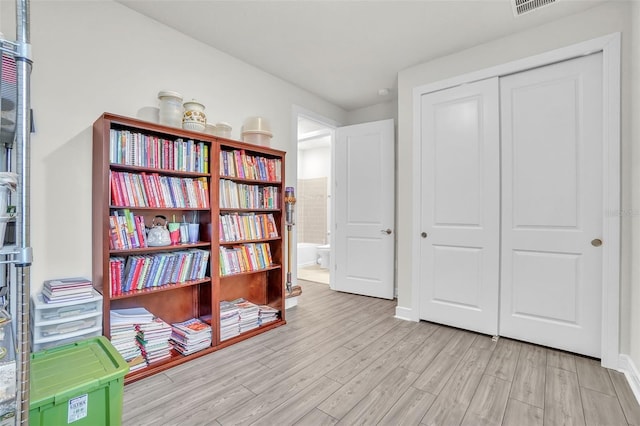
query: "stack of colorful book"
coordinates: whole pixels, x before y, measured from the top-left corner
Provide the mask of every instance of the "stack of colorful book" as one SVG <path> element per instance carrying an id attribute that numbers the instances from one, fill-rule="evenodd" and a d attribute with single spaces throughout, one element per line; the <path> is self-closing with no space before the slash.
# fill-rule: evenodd
<path id="1" fill-rule="evenodd" d="M 44 284 L 42 292 L 43 298 L 46 303 L 52 303 L 79 300 L 93 297 L 92 286 L 92 282 L 86 278 L 78 277 L 74 277 L 70 278 L 64 278 L 44 281 Z"/>
<path id="2" fill-rule="evenodd" d="M 179 323 L 172 323 L 172 330 L 171 339 L 174 349 L 184 355 L 189 355 L 211 346 L 212 338 L 212 330 L 210 325 L 203 321 L 197 318 L 193 318 Z"/>
<path id="3" fill-rule="evenodd" d="M 220 340 L 223 341 L 236 336 L 239 334 L 239 310 L 237 306 L 228 301 L 220 301 Z"/>
<path id="4" fill-rule="evenodd" d="M 138 370 L 147 366 L 146 361 L 139 347 L 136 343 L 136 333 L 134 329 L 130 327 L 117 326 L 111 328 L 111 342 L 114 347 L 122 356 L 129 366 L 129 371 L 132 372 Z"/>
<path id="5" fill-rule="evenodd" d="M 137 333 L 136 340 L 145 359 L 148 365 L 170 358 L 172 346 L 169 341 L 173 329 L 170 325 L 159 318 L 155 318 L 152 322 L 136 324 L 135 328 Z"/>
<path id="6" fill-rule="evenodd" d="M 135 371 L 148 365 L 161 361 L 170 357 L 171 345 L 169 341 L 172 330 L 171 326 L 144 308 L 131 308 L 127 309 L 115 309 L 110 311 L 111 331 L 111 343 L 127 362 L 131 371 Z"/>
<path id="7" fill-rule="evenodd" d="M 110 328 L 111 342 L 114 347 L 122 356 L 129 365 L 130 372 L 138 370 L 147 366 L 147 363 L 137 341 L 137 335 L 136 324 L 146 323 L 153 321 L 153 314 L 143 308 L 133 308 L 129 309 L 110 310 Z"/>

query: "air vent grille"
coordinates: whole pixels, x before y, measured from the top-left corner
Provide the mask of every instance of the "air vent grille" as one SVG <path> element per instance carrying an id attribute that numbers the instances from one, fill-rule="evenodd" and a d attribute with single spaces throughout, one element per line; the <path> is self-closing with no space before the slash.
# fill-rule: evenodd
<path id="1" fill-rule="evenodd" d="M 512 6 L 513 12 L 516 17 L 533 11 L 548 5 L 556 2 L 556 0 L 512 0 Z"/>

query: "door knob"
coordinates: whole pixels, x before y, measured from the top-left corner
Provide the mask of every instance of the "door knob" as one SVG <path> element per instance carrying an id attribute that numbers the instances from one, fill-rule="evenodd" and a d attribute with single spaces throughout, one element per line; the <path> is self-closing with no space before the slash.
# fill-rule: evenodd
<path id="1" fill-rule="evenodd" d="M 421 235 L 422 238 L 427 238 L 428 234 L 426 232 L 422 232 Z"/>
<path id="2" fill-rule="evenodd" d="M 600 239 L 593 239 L 591 242 L 592 246 L 596 247 L 600 247 L 602 244 L 602 240 Z"/>
<path id="3" fill-rule="evenodd" d="M 381 230 L 381 234 L 382 233 L 389 235 L 392 233 L 392 230 L 388 228 L 385 230 Z"/>

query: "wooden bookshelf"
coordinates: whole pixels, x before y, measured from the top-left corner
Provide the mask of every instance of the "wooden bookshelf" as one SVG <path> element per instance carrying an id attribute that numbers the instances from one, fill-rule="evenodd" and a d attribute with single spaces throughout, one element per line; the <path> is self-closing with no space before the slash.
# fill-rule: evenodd
<path id="1" fill-rule="evenodd" d="M 142 306 L 169 324 L 211 314 L 212 342 L 210 347 L 185 357 L 172 349 L 170 358 L 129 373 L 124 380 L 128 383 L 154 374 L 285 324 L 284 263 L 284 188 L 285 152 L 192 131 L 169 127 L 104 112 L 93 124 L 93 230 L 93 285 L 103 296 L 103 335 L 110 337 L 110 310 Z M 121 292 L 110 262 L 111 258 L 123 259 L 122 268 L 132 256 L 159 256 L 188 250 L 205 251 L 208 258 L 202 275 L 178 282 L 163 282 L 156 286 L 149 286 L 150 281 L 137 283 L 143 287 Z M 197 218 L 200 228 L 200 239 L 197 243 L 152 247 L 138 246 L 114 247 L 109 217 L 126 208 L 133 216 L 142 216 L 147 228 L 156 216 Z M 220 302 L 243 298 L 258 305 L 268 305 L 279 311 L 278 319 L 224 341 L 220 339 Z M 275 227 L 275 234 L 264 235 L 254 229 L 231 241 L 220 233 L 220 215 L 261 216 L 269 215 Z M 184 186 L 196 180 L 201 192 L 189 200 L 176 199 L 178 192 L 169 191 L 172 199 L 161 204 L 151 189 L 145 194 L 143 174 Z M 249 262 L 249 267 L 221 277 L 220 247 L 228 250 L 245 245 L 259 246 L 268 245 Z M 249 205 L 224 202 L 228 193 L 221 194 L 223 179 L 226 187 L 247 189 L 240 196 L 252 196 L 255 203 Z M 111 174 L 127 174 L 130 183 L 129 194 L 113 197 Z M 123 133 L 136 135 L 127 140 L 135 145 L 136 149 L 114 150 L 111 140 L 114 130 L 124 140 Z M 234 168 L 230 170 L 228 162 L 234 156 Z M 179 158 L 169 155 L 172 146 Z M 270 261 L 262 254 L 269 251 Z"/>

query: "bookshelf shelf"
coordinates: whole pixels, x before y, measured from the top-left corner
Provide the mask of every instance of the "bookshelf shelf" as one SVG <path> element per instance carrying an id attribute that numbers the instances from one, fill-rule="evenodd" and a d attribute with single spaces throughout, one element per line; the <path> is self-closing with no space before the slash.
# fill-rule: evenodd
<path id="1" fill-rule="evenodd" d="M 231 246 L 235 245 L 248 243 L 265 242 L 276 241 L 281 240 L 281 237 L 274 237 L 274 238 L 252 239 L 243 240 L 231 241 L 221 241 L 218 243 L 222 246 Z"/>
<path id="2" fill-rule="evenodd" d="M 270 181 L 266 180 L 254 179 L 241 178 L 233 176 L 220 176 L 220 179 L 230 180 L 241 183 L 251 184 L 266 185 L 264 184 L 273 185 L 280 185 L 283 183 L 280 181 Z"/>
<path id="3" fill-rule="evenodd" d="M 239 335 L 229 339 L 221 341 L 219 346 L 224 347 L 229 346 L 242 341 L 259 334 L 282 325 L 280 322 L 274 322 L 259 327 L 255 329 L 242 333 Z"/>
<path id="4" fill-rule="evenodd" d="M 277 209 L 269 209 L 253 208 L 255 209 L 247 208 L 230 208 L 222 207 L 218 210 L 221 212 L 257 212 L 255 213 L 262 212 L 266 212 L 264 213 L 273 212 L 277 212 L 281 210 Z"/>
<path id="5" fill-rule="evenodd" d="M 203 356 L 221 348 L 222 347 L 210 347 L 190 355 L 184 356 L 174 350 L 171 350 L 171 355 L 168 359 L 160 361 L 155 364 L 153 369 L 149 368 L 146 368 L 134 371 L 125 376 L 125 385 L 153 375 L 157 373 Z"/>
<path id="6" fill-rule="evenodd" d="M 125 299 L 155 293 L 166 291 L 171 291 L 179 288 L 198 285 L 211 282 L 211 279 L 207 277 L 207 278 L 199 280 L 188 281 L 180 283 L 164 284 L 166 285 L 161 286 L 130 291 L 125 293 L 111 296 L 111 300 Z"/>
<path id="7" fill-rule="evenodd" d="M 281 265 L 284 261 L 284 152 L 197 132 L 174 128 L 104 112 L 93 124 L 93 285 L 103 296 L 103 335 L 111 337 L 110 310 L 142 307 L 167 323 L 173 324 L 195 318 L 208 318 L 212 328 L 211 345 L 186 357 L 172 348 L 170 357 L 131 372 L 125 378 L 125 384 L 152 375 L 285 324 L 284 272 Z M 221 341 L 220 303 L 243 299 L 256 305 L 267 306 L 278 311 L 276 319 L 249 330 L 240 327 L 237 335 Z M 146 246 L 146 231 L 159 214 L 169 219 L 187 217 L 189 221 L 199 223 L 200 242 L 154 247 Z M 220 249 L 233 251 L 239 246 L 261 251 L 251 251 L 251 270 L 220 276 Z M 247 229 L 236 234 L 236 241 L 221 241 L 222 222 L 232 216 L 242 218 Z M 222 193 L 235 201 L 249 195 L 250 203 L 228 206 L 223 203 Z M 234 157 L 233 169 L 229 169 L 228 160 Z M 181 267 L 175 270 L 176 261 Z"/>
<path id="8" fill-rule="evenodd" d="M 141 207 L 123 206 L 111 205 L 110 208 L 113 209 L 126 209 L 124 208 L 140 210 L 154 211 L 161 210 L 166 212 L 193 211 L 209 211 L 209 208 L 197 207 L 147 207 L 149 206 Z"/>
<path id="9" fill-rule="evenodd" d="M 205 173 L 182 171 L 173 170 L 147 167 L 126 165 L 110 163 L 110 168 L 113 170 L 122 171 L 139 172 L 143 172 L 160 173 L 164 175 L 187 177 L 211 177 L 211 173 Z"/>
<path id="10" fill-rule="evenodd" d="M 207 242 L 191 243 L 190 245 L 189 243 L 174 245 L 154 247 L 148 247 L 132 249 L 120 250 L 112 249 L 114 250 L 109 250 L 109 253 L 116 256 L 121 255 L 142 254 L 147 253 L 158 253 L 177 250 L 182 250 L 190 248 L 206 247 L 210 247 L 211 243 Z"/>
<path id="11" fill-rule="evenodd" d="M 221 279 L 229 278 L 237 276 L 254 274 L 272 270 L 279 269 L 281 268 L 281 265 L 277 264 L 279 265 L 272 265 L 268 267 L 255 270 L 236 273 L 233 273 L 220 276 L 220 280 Z"/>

